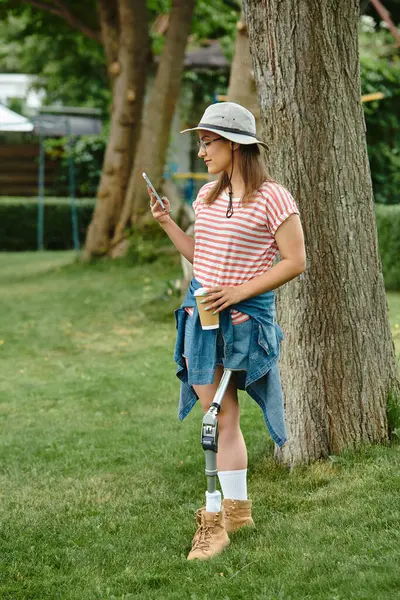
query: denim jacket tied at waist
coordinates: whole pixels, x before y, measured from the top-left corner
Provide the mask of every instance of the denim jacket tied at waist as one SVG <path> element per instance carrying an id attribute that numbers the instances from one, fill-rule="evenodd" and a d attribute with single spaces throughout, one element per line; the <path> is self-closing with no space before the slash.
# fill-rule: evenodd
<path id="1" fill-rule="evenodd" d="M 233 326 L 230 312 L 232 308 L 251 316 L 251 337 L 249 345 L 249 358 L 247 371 L 237 371 L 237 384 L 239 389 L 244 389 L 261 407 L 268 430 L 275 443 L 280 447 L 286 442 L 286 431 L 284 417 L 283 397 L 278 366 L 278 361 L 280 350 L 280 342 L 284 337 L 276 320 L 274 292 L 270 291 L 231 306 L 220 313 L 220 327 L 224 344 L 224 368 L 234 368 L 233 351 Z M 181 382 L 180 399 L 178 413 L 179 419 L 183 420 L 191 410 L 197 400 L 197 396 L 192 386 L 213 383 L 217 360 L 216 351 L 218 329 L 202 330 L 194 294 L 194 291 L 202 286 L 196 279 L 192 279 L 184 301 L 180 308 L 175 311 L 177 334 L 174 359 L 177 364 L 177 375 Z M 189 369 L 183 356 L 186 317 L 194 319 L 193 324 L 194 341 L 187 356 Z M 191 306 L 194 310 L 192 318 L 184 310 Z"/>

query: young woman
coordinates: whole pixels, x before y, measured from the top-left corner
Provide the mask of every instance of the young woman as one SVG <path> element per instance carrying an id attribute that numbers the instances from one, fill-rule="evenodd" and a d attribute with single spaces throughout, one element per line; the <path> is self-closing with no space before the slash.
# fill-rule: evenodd
<path id="1" fill-rule="evenodd" d="M 193 205 L 195 213 L 195 235 L 194 240 L 183 232 L 170 217 L 168 199 L 163 211 L 149 190 L 152 213 L 181 254 L 192 263 L 194 276 L 182 306 L 176 312 L 178 333 L 175 354 L 181 386 L 179 418 L 183 420 L 198 399 L 206 413 L 212 401 L 225 367 L 235 371 L 222 402 L 219 418 L 218 476 L 224 498 L 222 504 L 220 492 L 206 493 L 206 506 L 196 511 L 197 528 L 188 560 L 209 558 L 222 551 L 229 543 L 228 533 L 254 524 L 251 513 L 252 504 L 247 495 L 247 452 L 239 421 L 238 389 L 244 389 L 260 404 L 270 434 L 276 444 L 282 447 L 286 440 L 282 392 L 278 368 L 279 346 L 283 335 L 276 321 L 273 290 L 294 278 L 305 270 L 305 252 L 303 234 L 297 207 L 291 195 L 283 186 L 268 178 L 259 149 L 264 143 L 257 139 L 254 115 L 239 104 L 226 102 L 211 105 L 206 110 L 198 126 L 183 132 L 197 130 L 199 137 L 199 157 L 204 159 L 209 175 L 219 175 L 218 180 L 208 183 L 202 187 Z M 220 313 L 220 329 L 202 331 L 193 292 L 200 287 L 207 288 L 206 309 Z M 273 264 L 278 252 L 281 260 Z"/>

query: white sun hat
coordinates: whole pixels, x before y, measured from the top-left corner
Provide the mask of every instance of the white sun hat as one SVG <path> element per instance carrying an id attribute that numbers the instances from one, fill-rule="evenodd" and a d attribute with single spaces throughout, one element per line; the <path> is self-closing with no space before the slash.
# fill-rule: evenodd
<path id="1" fill-rule="evenodd" d="M 256 134 L 256 127 L 254 115 L 244 107 L 236 103 L 230 102 L 214 103 L 206 109 L 198 126 L 180 131 L 182 133 L 199 130 L 206 130 L 217 134 L 231 141 L 244 145 L 257 144 L 267 147 L 265 143 L 257 139 Z"/>

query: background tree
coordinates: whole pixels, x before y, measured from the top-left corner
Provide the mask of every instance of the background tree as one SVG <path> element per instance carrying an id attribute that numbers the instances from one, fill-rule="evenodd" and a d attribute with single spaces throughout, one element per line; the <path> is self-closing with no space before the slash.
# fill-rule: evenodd
<path id="1" fill-rule="evenodd" d="M 396 23 L 400 23 L 400 0 L 383 0 L 383 4 L 388 11 L 392 19 Z M 376 18 L 377 13 L 375 8 L 370 0 L 360 0 L 360 12 L 370 15 Z"/>
<path id="2" fill-rule="evenodd" d="M 168 29 L 164 48 L 159 63 L 156 75 L 145 110 L 139 148 L 131 175 L 123 212 L 112 243 L 114 253 L 118 256 L 124 247 L 124 233 L 131 224 L 139 223 L 149 218 L 148 205 L 148 194 L 143 184 L 142 171 L 147 172 L 156 187 L 163 190 L 173 200 L 170 194 L 176 195 L 170 180 L 166 182 L 162 181 L 172 121 L 179 97 L 183 75 L 183 65 L 187 38 L 191 30 L 190 43 L 196 45 L 204 39 L 215 38 L 228 38 L 231 43 L 234 23 L 238 10 L 238 4 L 236 0 L 227 1 L 215 0 L 211 2 L 203 0 L 178 0 L 174 0 L 169 14 Z M 213 85 L 216 90 L 216 77 L 213 73 Z M 221 22 L 221 14 L 225 16 Z M 203 97 L 205 92 L 203 87 Z M 191 27 L 193 13 L 193 22 Z"/>
<path id="3" fill-rule="evenodd" d="M 242 9 L 236 28 L 236 32 L 235 49 L 231 67 L 228 91 L 227 97 L 227 101 L 231 101 L 236 102 L 244 106 L 255 115 L 257 128 L 259 127 L 260 113 L 256 87 L 254 79 L 247 27 L 243 10 Z"/>
<path id="4" fill-rule="evenodd" d="M 3 1 L 1 5 L 2 11 L 12 12 L 28 15 L 28 23 L 40 23 L 40 15 L 46 14 L 44 24 L 39 26 L 46 29 L 49 35 L 52 31 L 52 21 L 58 18 L 71 27 L 90 39 L 102 44 L 113 99 L 111 107 L 109 134 L 103 165 L 102 174 L 97 194 L 97 201 L 91 225 L 88 230 L 85 254 L 87 258 L 107 253 L 110 239 L 120 215 L 135 151 L 140 127 L 146 79 L 146 69 L 149 59 L 149 39 L 146 0 L 91 0 L 90 6 L 77 1 L 51 0 L 47 2 L 40 0 L 10 1 L 9 4 Z M 75 74 L 69 70 L 63 75 L 67 79 Z"/>
<path id="5" fill-rule="evenodd" d="M 92 221 L 88 229 L 85 247 L 85 256 L 89 258 L 106 253 L 109 248 L 110 236 L 114 230 L 123 208 L 129 177 L 135 155 L 140 127 L 146 79 L 146 71 L 149 55 L 149 47 L 146 0 L 119 0 L 117 5 L 107 0 L 98 0 L 98 4 L 103 42 L 105 48 L 113 98 L 111 110 L 110 130 L 97 197 L 97 201 Z"/>
<path id="6" fill-rule="evenodd" d="M 371 182 L 365 140 L 365 127 L 361 103 L 358 40 L 359 3 L 354 0 L 333 0 L 327 4 L 314 0 L 271 0 L 267 3 L 245 0 L 244 5 L 259 97 L 268 166 L 271 174 L 291 190 L 299 203 L 307 245 L 308 267 L 305 274 L 282 289 L 279 294 L 279 317 L 288 334 L 281 362 L 285 395 L 289 442 L 278 456 L 288 464 L 311 461 L 365 442 L 386 442 L 388 438 L 387 403 L 390 395 L 398 392 L 395 354 L 388 321 L 387 308 L 377 241 Z"/>
<path id="7" fill-rule="evenodd" d="M 129 177 L 137 147 L 137 142 L 140 129 L 149 53 L 149 44 L 147 14 L 145 0 L 118 0 L 118 6 L 106 0 L 98 0 L 103 42 L 105 47 L 109 74 L 111 81 L 113 100 L 111 111 L 110 130 L 93 219 L 88 229 L 84 254 L 88 258 L 108 252 L 111 238 L 118 222 L 124 204 Z"/>
<path id="8" fill-rule="evenodd" d="M 68 106 L 94 107 L 102 109 L 103 117 L 107 118 L 108 109 L 111 96 L 109 85 L 104 47 L 101 41 L 95 0 L 89 0 L 85 5 L 88 9 L 83 18 L 92 20 L 87 22 L 85 28 L 92 32 L 85 36 L 80 28 L 73 27 L 63 19 L 52 13 L 32 7 L 25 3 L 8 0 L 0 0 L 0 68 L 3 73 L 23 73 L 37 76 L 37 85 L 45 93 L 44 104 L 61 103 Z"/>
<path id="9" fill-rule="evenodd" d="M 155 80 L 151 88 L 150 97 L 146 105 L 138 149 L 130 176 L 129 183 L 124 203 L 124 207 L 111 244 L 114 256 L 120 254 L 124 247 L 121 243 L 124 233 L 130 226 L 132 221 L 136 222 L 141 215 L 148 211 L 148 195 L 143 180 L 142 173 L 146 171 L 156 188 L 160 189 L 172 120 L 178 100 L 180 88 L 186 44 L 191 29 L 195 0 L 173 0 L 170 15 L 165 45 L 160 59 Z"/>
<path id="10" fill-rule="evenodd" d="M 155 90 L 149 101 L 145 122 L 147 131 L 152 134 L 143 136 L 140 151 L 140 163 L 131 175 L 140 134 L 141 114 L 147 74 L 151 71 L 151 56 L 149 52 L 148 11 L 153 17 L 169 10 L 170 2 L 164 0 L 140 0 L 136 1 L 130 0 L 91 0 L 90 9 L 75 0 L 68 2 L 64 0 L 0 0 L 1 13 L 28 14 L 30 22 L 36 19 L 37 25 L 44 14 L 45 27 L 59 17 L 88 38 L 101 42 L 106 60 L 107 69 L 101 69 L 108 74 L 113 97 L 110 124 L 110 131 L 93 219 L 88 231 L 85 250 L 85 258 L 116 252 L 116 246 L 137 216 L 141 214 L 146 200 L 146 193 L 140 173 L 144 166 L 158 183 L 163 170 L 172 115 L 178 98 L 185 47 L 195 1 L 173 0 L 169 17 L 168 39 L 161 53 L 158 72 L 155 79 Z M 213 29 L 216 36 L 228 29 L 232 21 L 230 15 L 237 6 L 236 0 L 214 0 L 210 2 L 198 0 L 196 4 L 196 28 L 198 32 L 208 32 Z M 67 69 L 68 75 L 74 78 L 74 69 Z M 126 194 L 129 177 L 132 182 Z M 228 17 L 221 21 L 221 14 Z"/>

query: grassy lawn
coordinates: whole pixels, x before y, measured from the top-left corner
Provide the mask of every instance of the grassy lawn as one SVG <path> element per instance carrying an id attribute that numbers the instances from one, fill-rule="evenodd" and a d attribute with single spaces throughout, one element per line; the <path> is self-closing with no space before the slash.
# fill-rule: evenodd
<path id="1" fill-rule="evenodd" d="M 224 554 L 206 563 L 186 562 L 194 529 L 194 510 L 202 505 L 205 488 L 204 458 L 199 441 L 201 414 L 198 406 L 182 425 L 176 417 L 179 388 L 172 356 L 175 332 L 172 310 L 179 302 L 171 293 L 169 281 L 179 276 L 179 262 L 168 255 L 156 263 L 133 267 L 121 264 L 78 265 L 70 252 L 0 255 L 1 310 L 0 315 L 0 424 L 0 600 L 182 600 L 398 600 L 400 596 L 400 445 L 367 448 L 290 472 L 274 463 L 272 442 L 268 439 L 259 407 L 244 395 L 242 399 L 242 423 L 250 454 L 249 490 L 255 506 L 256 531 L 239 531 Z M 400 353 L 400 294 L 390 293 L 388 299 L 392 330 Z"/>

